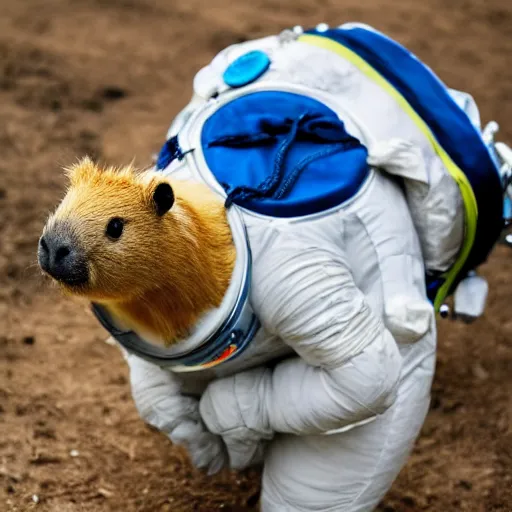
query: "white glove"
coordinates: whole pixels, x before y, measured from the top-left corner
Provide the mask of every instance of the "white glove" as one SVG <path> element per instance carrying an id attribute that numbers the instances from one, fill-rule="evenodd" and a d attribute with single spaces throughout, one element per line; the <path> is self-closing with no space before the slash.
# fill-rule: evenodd
<path id="1" fill-rule="evenodd" d="M 200 417 L 198 398 L 182 395 L 180 382 L 176 375 L 133 355 L 125 355 L 129 366 L 132 393 L 139 415 L 149 424 L 168 435 L 173 443 L 184 446 L 187 450 L 194 466 L 206 470 L 210 475 L 216 473 L 227 465 L 227 453 L 221 437 L 208 431 Z"/>
<path id="2" fill-rule="evenodd" d="M 229 457 L 230 467 L 234 469 L 242 469 L 262 463 L 266 444 L 275 434 L 265 420 L 264 410 L 258 411 L 258 404 L 262 404 L 259 394 L 259 385 L 271 370 L 264 368 L 256 368 L 226 378 L 215 380 L 209 384 L 200 401 L 200 408 L 201 416 L 210 431 L 221 436 L 226 446 Z M 250 410 L 243 405 L 251 402 Z"/>

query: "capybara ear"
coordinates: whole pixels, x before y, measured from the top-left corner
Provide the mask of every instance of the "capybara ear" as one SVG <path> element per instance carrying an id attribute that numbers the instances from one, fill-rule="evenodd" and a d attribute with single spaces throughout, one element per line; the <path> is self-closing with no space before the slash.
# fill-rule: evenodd
<path id="1" fill-rule="evenodd" d="M 72 185 L 75 185 L 82 181 L 84 181 L 91 178 L 93 174 L 98 172 L 97 166 L 95 164 L 87 155 L 77 162 L 68 167 L 64 168 L 64 171 L 69 180 Z"/>
<path id="2" fill-rule="evenodd" d="M 162 216 L 170 210 L 174 203 L 175 198 L 174 195 L 173 190 L 170 184 L 166 182 L 161 182 L 154 189 L 152 198 L 155 210 L 158 216 Z"/>

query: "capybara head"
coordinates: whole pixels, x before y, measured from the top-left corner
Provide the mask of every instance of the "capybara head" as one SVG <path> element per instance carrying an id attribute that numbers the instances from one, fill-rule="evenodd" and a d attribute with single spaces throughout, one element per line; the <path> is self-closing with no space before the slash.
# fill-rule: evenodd
<path id="1" fill-rule="evenodd" d="M 139 173 L 131 167 L 120 169 L 102 169 L 86 158 L 67 170 L 70 184 L 65 197 L 45 225 L 38 247 L 38 259 L 41 269 L 55 280 L 66 292 L 83 296 L 93 300 L 115 301 L 127 300 L 144 294 L 145 290 L 158 285 L 160 267 L 169 262 L 161 253 L 174 243 L 176 252 L 180 251 L 180 208 L 176 207 L 173 189 L 164 177 L 152 172 Z"/>

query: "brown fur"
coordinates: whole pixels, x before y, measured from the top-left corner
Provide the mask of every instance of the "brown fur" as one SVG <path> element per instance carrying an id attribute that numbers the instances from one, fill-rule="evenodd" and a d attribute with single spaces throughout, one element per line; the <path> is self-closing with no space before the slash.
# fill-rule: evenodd
<path id="1" fill-rule="evenodd" d="M 236 254 L 222 201 L 203 184 L 169 180 L 157 173 L 136 171 L 131 166 L 118 170 L 111 168 L 101 170 L 88 158 L 67 170 L 70 186 L 65 197 L 46 225 L 45 232 L 61 221 L 70 226 L 86 255 L 90 278 L 88 284 L 77 289 L 61 285 L 67 293 L 84 297 L 104 305 L 124 327 L 163 341 L 169 344 L 184 336 L 205 311 L 219 306 L 226 292 L 234 266 Z M 156 186 L 163 181 L 171 183 L 176 200 L 170 211 L 160 217 L 155 213 L 152 197 Z M 106 225 L 113 216 L 127 219 L 123 234 L 119 240 L 111 241 L 105 234 Z"/>

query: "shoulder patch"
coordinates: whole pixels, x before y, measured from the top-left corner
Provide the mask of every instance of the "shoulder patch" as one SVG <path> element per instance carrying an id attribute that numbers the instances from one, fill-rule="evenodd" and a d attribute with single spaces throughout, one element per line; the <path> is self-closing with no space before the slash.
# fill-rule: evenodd
<path id="1" fill-rule="evenodd" d="M 229 86 L 235 88 L 244 86 L 258 79 L 262 74 L 266 72 L 269 67 L 271 62 L 268 56 L 265 52 L 258 50 L 253 50 L 239 57 L 228 66 L 223 75 L 224 82 Z"/>

